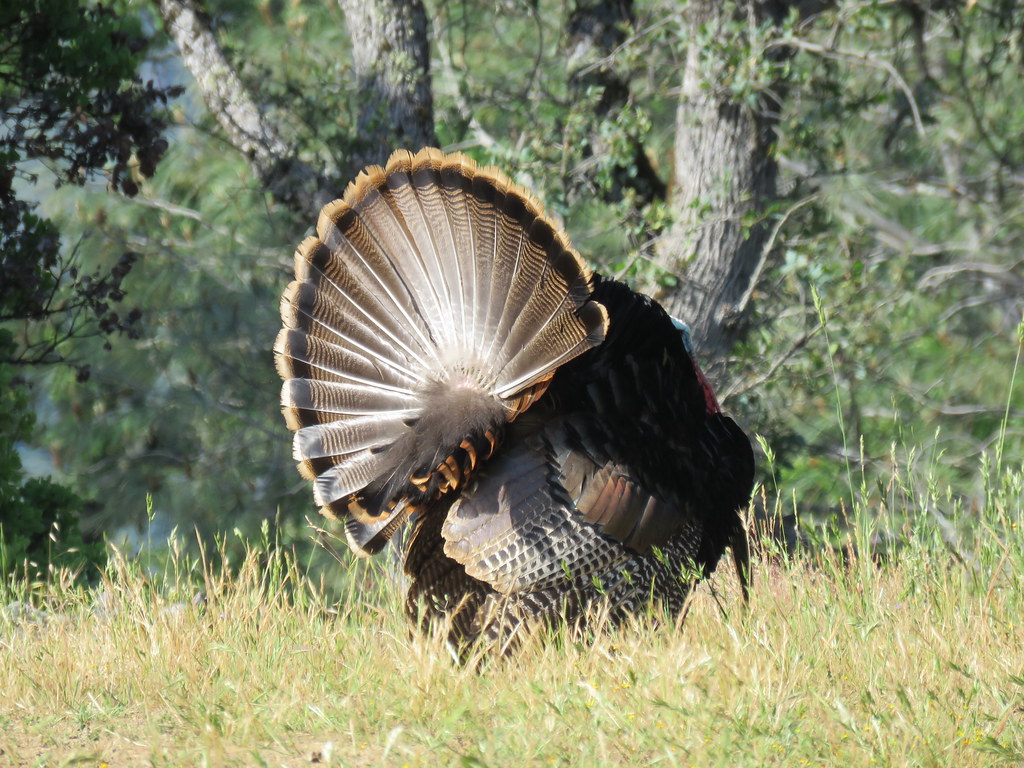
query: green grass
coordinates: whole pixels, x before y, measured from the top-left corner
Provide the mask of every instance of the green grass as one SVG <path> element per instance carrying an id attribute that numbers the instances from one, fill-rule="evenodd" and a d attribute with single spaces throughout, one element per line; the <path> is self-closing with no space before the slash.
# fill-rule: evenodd
<path id="1" fill-rule="evenodd" d="M 347 566 L 345 592 L 330 600 L 288 557 L 265 545 L 251 548 L 245 561 L 225 570 L 172 551 L 164 570 L 148 577 L 144 562 L 115 558 L 99 590 L 71 587 L 58 572 L 43 584 L 9 583 L 3 600 L 25 599 L 58 615 L 43 624 L 0 622 L 0 765 L 439 765 L 897 766 L 1004 765 L 1024 762 L 1024 534 L 1021 472 L 1004 470 L 999 482 L 990 484 L 985 509 L 946 513 L 957 534 L 955 549 L 935 516 L 900 517 L 901 546 L 883 564 L 854 554 L 873 532 L 854 525 L 834 547 L 822 544 L 791 559 L 763 544 L 749 609 L 743 610 L 731 569 L 722 567 L 710 586 L 700 586 L 682 628 L 655 614 L 579 642 L 563 635 L 529 643 L 515 658 L 459 667 L 438 638 L 413 634 L 403 615 L 400 588 L 362 562 Z M 198 589 L 207 594 L 205 607 L 190 602 Z"/>

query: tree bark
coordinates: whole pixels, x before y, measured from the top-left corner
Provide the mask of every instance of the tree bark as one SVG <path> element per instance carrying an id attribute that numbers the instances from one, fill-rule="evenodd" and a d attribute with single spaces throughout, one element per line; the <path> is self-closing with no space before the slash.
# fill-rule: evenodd
<path id="1" fill-rule="evenodd" d="M 786 84 L 778 81 L 759 95 L 753 104 L 715 86 L 726 79 L 725 62 L 719 62 L 719 72 L 702 71 L 701 52 L 696 43 L 689 45 L 677 110 L 672 187 L 669 203 L 674 222 L 657 243 L 655 262 L 679 280 L 671 290 L 647 286 L 671 314 L 689 323 L 704 366 L 711 370 L 720 369 L 734 344 L 744 335 L 751 297 L 767 257 L 771 228 L 763 217 L 769 205 L 777 199 L 776 184 L 779 169 L 774 155 L 777 119 Z M 696 41 L 703 26 L 719 30 L 728 21 L 740 18 L 757 25 L 770 22 L 778 26 L 794 9 L 799 19 L 810 20 L 834 5 L 834 0 L 739 0 L 727 4 L 717 0 L 692 0 L 682 18 L 690 39 Z M 777 47 L 772 55 L 784 57 L 792 54 L 787 48 Z"/>
<path id="2" fill-rule="evenodd" d="M 352 45 L 352 57 L 363 98 L 358 119 L 359 141 L 353 152 L 359 164 L 383 163 L 394 149 L 405 148 L 414 151 L 424 146 L 437 146 L 433 122 L 433 111 L 426 15 L 421 0 L 338 0 L 346 17 Z"/>
<path id="3" fill-rule="evenodd" d="M 223 52 L 207 18 L 193 0 L 157 0 L 166 30 L 181 50 L 183 62 L 194 77 L 208 109 L 216 119 L 229 142 L 247 157 L 261 184 L 280 202 L 305 217 L 338 196 L 352 175 L 369 163 L 383 163 L 394 148 L 435 145 L 426 16 L 420 0 L 339 0 L 350 29 L 352 56 L 362 95 L 358 127 L 359 137 L 337 179 L 327 178 L 300 159 L 298 148 L 284 137 L 279 127 L 261 111 L 256 97 L 245 86 Z"/>
<path id="4" fill-rule="evenodd" d="M 772 152 L 776 140 L 775 127 L 779 104 L 767 93 L 760 93 L 754 105 L 715 87 L 716 75 L 702 71 L 701 51 L 696 43 L 689 45 L 676 120 L 673 185 L 670 202 L 674 222 L 657 243 L 656 263 L 679 279 L 674 288 L 655 293 L 669 313 L 689 323 L 703 364 L 716 369 L 743 333 L 743 321 L 755 281 L 763 264 L 769 231 L 760 216 L 776 196 L 777 165 Z M 694 41 L 702 25 L 717 28 L 733 19 L 717 0 L 692 2 L 684 19 Z M 779 20 L 780 2 L 769 8 L 764 4 L 748 0 L 738 3 L 733 13 L 749 14 L 751 21 Z M 781 94 L 781 84 L 771 92 Z"/>
<path id="5" fill-rule="evenodd" d="M 283 138 L 277 127 L 267 119 L 224 55 L 206 16 L 191 0 L 159 0 L 158 5 L 167 32 L 179 47 L 185 65 L 194 77 L 208 109 L 218 122 L 230 143 L 247 157 L 262 184 L 277 200 L 299 213 L 317 210 L 336 196 L 338 184 L 327 179 L 300 159 L 297 150 Z"/>

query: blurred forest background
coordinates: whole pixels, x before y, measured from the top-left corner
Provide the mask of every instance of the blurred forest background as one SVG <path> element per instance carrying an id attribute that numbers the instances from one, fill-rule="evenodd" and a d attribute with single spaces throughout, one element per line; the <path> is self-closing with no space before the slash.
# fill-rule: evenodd
<path id="1" fill-rule="evenodd" d="M 115 0 L 102 6 L 83 0 L 12 0 L 0 12 L 0 514 L 7 571 L 27 556 L 102 558 L 102 536 L 130 547 L 196 527 L 205 538 L 236 529 L 253 536 L 268 524 L 280 540 L 307 545 L 313 497 L 294 469 L 271 352 L 293 249 L 360 166 L 385 160 L 391 149 L 433 143 L 497 166 L 538 194 L 594 267 L 655 295 L 692 326 L 724 408 L 763 440 L 759 468 L 768 493 L 785 495 L 784 510 L 820 522 L 856 505 L 892 517 L 969 515 L 983 503 L 990 478 L 1019 467 L 1024 438 L 1024 390 L 1015 384 L 1024 300 L 1024 6 L 1008 0 L 841 0 L 834 2 L 511 0 L 260 0 Z"/>

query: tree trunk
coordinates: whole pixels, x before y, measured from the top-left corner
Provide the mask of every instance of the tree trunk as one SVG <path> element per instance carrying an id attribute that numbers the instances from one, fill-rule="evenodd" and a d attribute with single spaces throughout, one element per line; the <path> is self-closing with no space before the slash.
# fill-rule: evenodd
<path id="1" fill-rule="evenodd" d="M 413 149 L 435 144 L 426 19 L 421 0 L 339 0 L 350 28 L 353 61 L 363 96 L 358 125 L 359 140 L 336 179 L 328 179 L 299 159 L 298 148 L 287 140 L 280 129 L 259 107 L 258 95 L 248 91 L 223 52 L 207 18 L 193 0 L 157 0 L 168 35 L 176 42 L 211 114 L 215 117 L 229 143 L 245 155 L 263 185 L 278 201 L 306 217 L 340 194 L 345 184 L 359 169 L 372 162 L 382 163 L 393 149 L 404 146 Z"/>
<path id="2" fill-rule="evenodd" d="M 424 146 L 436 146 L 437 140 L 434 131 L 427 20 L 421 0 L 338 0 L 346 16 L 352 47 L 352 57 L 361 92 L 365 95 L 358 120 L 359 142 L 353 152 L 358 167 L 370 163 L 383 163 L 394 149 L 405 148 L 414 151 Z"/>
<path id="3" fill-rule="evenodd" d="M 776 140 L 775 127 L 779 104 L 764 91 L 753 105 L 718 87 L 715 71 L 709 72 L 696 42 L 688 50 L 676 120 L 674 181 L 670 202 L 674 222 L 657 244 L 656 262 L 679 280 L 672 289 L 656 291 L 657 297 L 671 314 L 689 323 L 703 363 L 714 369 L 719 366 L 743 332 L 743 321 L 754 284 L 762 266 L 770 230 L 760 216 L 775 198 L 777 167 L 772 151 Z M 692 40 L 697 40 L 701 26 L 716 30 L 740 18 L 757 23 L 772 19 L 779 21 L 787 3 L 766 4 L 744 0 L 731 12 L 723 10 L 718 0 L 692 2 L 685 19 Z M 781 83 L 770 92 L 781 94 Z"/>

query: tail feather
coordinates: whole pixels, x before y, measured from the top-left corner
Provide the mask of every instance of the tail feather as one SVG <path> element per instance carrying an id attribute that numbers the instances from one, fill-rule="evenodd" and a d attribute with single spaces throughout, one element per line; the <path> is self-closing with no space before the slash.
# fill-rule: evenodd
<path id="1" fill-rule="evenodd" d="M 282 330 L 275 345 L 278 371 L 285 380 L 281 400 L 288 426 L 296 432 L 292 449 L 303 473 L 315 478 L 314 495 L 326 514 L 347 514 L 349 543 L 365 553 L 379 550 L 415 506 L 462 484 L 475 469 L 484 445 L 489 456 L 505 424 L 541 396 L 556 368 L 604 340 L 608 313 L 590 298 L 593 277 L 564 234 L 532 196 L 494 169 L 478 167 L 470 158 L 426 148 L 415 155 L 396 151 L 384 168 L 370 167 L 350 185 L 342 199 L 327 205 L 320 214 L 316 236 L 303 242 L 295 254 L 295 280 L 282 295 Z"/>
<path id="2" fill-rule="evenodd" d="M 345 261 L 340 261 L 371 286 L 371 292 L 380 291 L 395 308 L 395 319 L 410 325 L 409 330 L 417 336 L 426 350 L 432 348 L 439 340 L 433 337 L 431 326 L 422 327 L 424 322 L 436 323 L 446 306 L 438 287 L 437 266 L 425 258 L 415 234 L 394 206 L 393 195 L 388 191 L 369 186 L 355 206 L 348 203 L 349 196 L 330 205 L 337 206 L 331 216 L 326 216 L 329 206 L 321 216 L 318 229 L 324 242 Z M 355 184 L 369 185 L 374 182 L 387 185 L 387 178 L 378 168 L 376 173 L 362 174 Z"/>
<path id="3" fill-rule="evenodd" d="M 535 381 L 543 371 L 550 371 L 600 343 L 603 338 L 603 308 L 591 302 L 579 312 L 591 324 L 591 333 L 581 339 L 573 346 L 564 348 L 558 355 L 552 356 L 552 350 L 557 348 L 558 339 L 564 339 L 567 331 L 565 325 L 571 321 L 571 316 L 564 312 L 554 316 L 532 337 L 521 342 L 521 346 L 512 350 L 514 354 L 502 369 L 507 383 L 497 393 L 499 397 L 510 398 L 528 382 Z"/>
<path id="4" fill-rule="evenodd" d="M 407 369 L 382 357 L 362 354 L 298 330 L 285 329 L 279 335 L 274 347 L 279 374 L 286 380 L 296 377 L 313 378 L 326 381 L 359 383 L 407 395 L 416 395 L 414 387 L 423 383 L 423 379 Z"/>
<path id="5" fill-rule="evenodd" d="M 494 265 L 503 271 L 497 279 L 492 278 L 490 301 L 492 307 L 489 311 L 485 333 L 488 340 L 486 354 L 489 359 L 499 353 L 508 338 L 511 327 L 532 291 L 526 277 L 521 275 L 522 267 L 521 259 L 525 234 L 517 223 L 506 216 L 498 215 L 493 257 Z"/>
<path id="6" fill-rule="evenodd" d="M 371 415 L 383 412 L 399 412 L 414 413 L 419 404 L 415 397 L 388 389 L 349 382 L 333 382 L 304 379 L 291 379 L 283 385 L 282 404 L 288 407 L 317 411 L 323 414 L 348 415 Z"/>
<path id="7" fill-rule="evenodd" d="M 295 308 L 320 325 L 325 325 L 340 338 L 344 327 L 349 334 L 392 355 L 400 353 L 426 367 L 429 363 L 425 357 L 432 346 L 429 334 L 415 308 L 415 301 L 401 281 L 392 281 L 384 265 L 373 271 L 373 263 L 351 258 L 344 261 L 327 252 L 319 241 L 307 240 L 296 253 L 295 299 L 300 302 Z"/>
<path id="8" fill-rule="evenodd" d="M 369 484 L 390 466 L 391 458 L 384 452 L 374 452 L 370 450 L 364 450 L 342 457 L 331 468 L 318 475 L 314 482 L 314 500 L 323 508 L 345 499 Z"/>
<path id="9" fill-rule="evenodd" d="M 498 293 L 502 286 L 499 282 L 493 279 L 498 248 L 499 224 L 492 205 L 472 195 L 472 187 L 467 193 L 452 192 L 452 196 L 462 199 L 465 205 L 466 227 L 473 250 L 476 281 L 474 304 L 474 328 L 473 345 L 475 349 L 485 349 L 492 340 L 497 321 L 493 316 L 496 308 L 500 308 Z"/>
<path id="10" fill-rule="evenodd" d="M 410 510 L 404 504 L 397 507 L 379 520 L 371 522 L 363 522 L 352 516 L 348 516 L 345 522 L 346 538 L 351 549 L 360 555 L 374 555 L 383 548 L 398 529 L 410 516 Z"/>
<path id="11" fill-rule="evenodd" d="M 481 339 L 480 318 L 481 288 L 489 288 L 489 281 L 481 282 L 482 261 L 476 253 L 474 221 L 469 208 L 468 197 L 462 185 L 464 168 L 461 163 L 455 168 L 441 168 L 438 175 L 438 189 L 443 201 L 443 209 L 452 253 L 473 254 L 473 258 L 465 258 L 460 266 L 463 311 L 462 316 L 464 325 L 462 337 L 473 349 L 479 349 Z"/>
<path id="12" fill-rule="evenodd" d="M 296 432 L 293 443 L 293 456 L 297 461 L 345 455 L 369 449 L 379 449 L 393 443 L 402 433 L 405 421 L 409 419 L 409 411 L 391 411 L 369 415 L 353 416 L 326 423 L 309 424 Z"/>
<path id="13" fill-rule="evenodd" d="M 432 297 L 437 303 L 439 314 L 433 317 L 432 329 L 437 332 L 436 341 L 447 346 L 457 345 L 464 336 L 464 303 L 462 295 L 462 269 L 456 253 L 444 246 L 442 234 L 447 225 L 446 210 L 432 174 L 426 169 L 417 169 L 414 164 L 410 172 L 405 169 L 405 160 L 411 161 L 411 155 L 398 164 L 394 155 L 388 162 L 390 202 L 395 212 L 406 224 Z M 449 310 L 449 314 L 440 314 L 445 309 Z"/>

